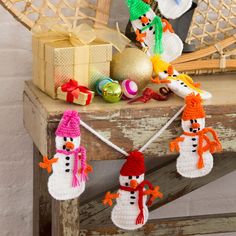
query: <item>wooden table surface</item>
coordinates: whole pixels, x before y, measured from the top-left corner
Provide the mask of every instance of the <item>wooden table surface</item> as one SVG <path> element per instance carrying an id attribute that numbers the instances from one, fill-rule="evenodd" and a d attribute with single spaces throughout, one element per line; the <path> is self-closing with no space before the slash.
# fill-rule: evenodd
<path id="1" fill-rule="evenodd" d="M 168 101 L 161 102 L 152 100 L 146 104 L 141 104 L 129 105 L 125 101 L 115 104 L 106 103 L 100 97 L 96 97 L 93 103 L 88 106 L 80 106 L 66 103 L 66 102 L 52 99 L 33 85 L 31 81 L 27 81 L 25 85 L 24 100 L 24 118 L 25 126 L 39 150 L 44 155 L 48 153 L 48 135 L 55 135 L 49 131 L 55 131 L 63 112 L 68 108 L 78 110 L 82 119 L 111 141 L 128 151 L 135 148 L 139 148 L 161 128 L 181 107 L 185 103 L 182 99 L 173 94 Z M 230 151 L 236 150 L 236 138 L 234 134 L 236 130 L 236 125 L 234 121 L 234 114 L 236 114 L 236 74 L 204 76 L 198 76 L 195 81 L 201 83 L 203 89 L 210 91 L 213 95 L 212 99 L 204 103 L 207 114 L 207 125 L 212 126 L 216 129 L 223 140 L 225 150 Z M 89 144 L 90 148 L 88 155 L 90 160 L 101 160 L 123 158 L 120 154 L 114 151 L 91 134 L 85 133 L 86 132 L 82 127 L 82 135 L 85 139 L 82 138 L 83 146 Z M 147 155 L 151 154 L 160 155 L 169 155 L 168 142 L 182 132 L 178 118 L 165 132 L 162 136 L 147 149 Z M 103 152 L 98 156 L 97 154 L 102 147 Z"/>

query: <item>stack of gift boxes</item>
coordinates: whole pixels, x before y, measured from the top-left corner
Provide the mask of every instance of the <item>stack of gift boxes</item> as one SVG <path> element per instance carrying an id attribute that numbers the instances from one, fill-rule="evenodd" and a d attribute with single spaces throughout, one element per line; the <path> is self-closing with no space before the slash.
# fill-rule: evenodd
<path id="1" fill-rule="evenodd" d="M 93 92 L 96 81 L 103 77 L 110 77 L 110 63 L 112 59 L 112 44 L 96 40 L 86 45 L 82 44 L 72 45 L 70 41 L 65 39 L 53 39 L 49 37 L 41 37 L 33 36 L 32 42 L 33 58 L 33 83 L 44 92 L 54 99 L 60 99 L 82 105 L 87 105 L 91 103 L 95 94 Z"/>

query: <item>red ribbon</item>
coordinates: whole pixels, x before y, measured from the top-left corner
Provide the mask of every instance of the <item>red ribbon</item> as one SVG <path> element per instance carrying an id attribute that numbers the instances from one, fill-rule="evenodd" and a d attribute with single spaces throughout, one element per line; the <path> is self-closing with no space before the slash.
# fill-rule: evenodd
<path id="1" fill-rule="evenodd" d="M 70 81 L 69 82 L 62 85 L 61 88 L 62 91 L 67 93 L 66 101 L 72 103 L 74 102 L 74 99 L 78 99 L 80 92 L 85 93 L 88 95 L 86 102 L 86 105 L 90 104 L 92 100 L 93 96 L 93 94 L 87 87 L 83 86 L 79 86 L 77 82 L 77 81 L 70 79 Z"/>
<path id="2" fill-rule="evenodd" d="M 136 102 L 141 102 L 146 103 L 152 99 L 156 100 L 161 101 L 167 100 L 167 96 L 162 96 L 150 88 L 147 88 L 143 91 L 142 96 L 132 100 L 129 102 L 130 104 Z"/>

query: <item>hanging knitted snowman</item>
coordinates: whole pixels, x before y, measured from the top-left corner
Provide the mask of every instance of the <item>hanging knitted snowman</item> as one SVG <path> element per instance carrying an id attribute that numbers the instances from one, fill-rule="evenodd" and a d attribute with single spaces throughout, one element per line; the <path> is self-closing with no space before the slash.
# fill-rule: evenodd
<path id="1" fill-rule="evenodd" d="M 87 179 L 87 172 L 91 171 L 91 167 L 86 164 L 86 149 L 80 145 L 81 140 L 80 133 L 80 118 L 77 112 L 70 110 L 65 111 L 56 131 L 56 137 L 55 141 L 56 147 L 56 153 L 52 159 L 48 159 L 47 157 L 44 157 L 42 162 L 39 164 L 41 168 L 47 169 L 48 173 L 54 172 L 50 176 L 48 182 L 48 190 L 52 197 L 58 200 L 64 200 L 73 199 L 80 196 L 84 192 L 85 188 L 85 182 Z"/>
<path id="2" fill-rule="evenodd" d="M 179 137 L 170 143 L 170 149 L 172 152 L 176 150 L 180 153 L 179 157 L 177 159 L 177 170 L 179 174 L 185 177 L 190 178 L 195 178 L 207 175 L 212 170 L 213 166 L 213 158 L 212 153 L 219 151 L 221 151 L 222 147 L 217 135 L 215 131 L 211 128 L 205 128 L 205 113 L 201 103 L 202 101 L 200 95 L 191 94 L 186 97 L 186 106 L 183 113 L 182 118 L 182 126 L 184 133 Z M 213 136 L 214 140 L 212 142 L 207 135 L 208 132 Z"/>
<path id="3" fill-rule="evenodd" d="M 145 174 L 145 169 L 144 158 L 143 154 L 137 151 L 131 152 L 123 166 L 120 171 L 119 181 L 120 183 L 120 187 L 117 193 L 115 194 L 108 192 L 105 197 L 102 203 L 111 205 L 113 204 L 112 200 L 116 198 L 116 204 L 112 211 L 111 219 L 116 226 L 122 229 L 129 230 L 133 230 L 137 229 L 141 227 L 146 223 L 148 219 L 149 213 L 147 206 L 150 206 L 154 200 L 154 199 L 163 197 L 162 193 L 159 190 L 159 186 L 154 188 L 152 184 L 148 181 L 144 180 Z M 144 188 L 147 184 L 148 189 Z M 149 199 L 147 200 L 147 195 Z"/>
<path id="4" fill-rule="evenodd" d="M 161 18 L 155 14 L 150 5 L 141 0 L 126 0 L 127 5 L 129 9 L 130 15 L 130 20 L 136 34 L 136 40 L 140 42 L 142 46 L 148 48 L 147 52 L 151 55 L 160 54 L 163 59 L 169 62 L 174 60 L 181 55 L 183 48 L 183 44 L 180 38 L 174 32 L 171 26 L 167 20 L 161 20 Z"/>

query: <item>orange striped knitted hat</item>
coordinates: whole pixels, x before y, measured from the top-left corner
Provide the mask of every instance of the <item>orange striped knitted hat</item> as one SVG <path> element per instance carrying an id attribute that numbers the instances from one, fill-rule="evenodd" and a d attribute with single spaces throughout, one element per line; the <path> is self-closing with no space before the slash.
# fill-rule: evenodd
<path id="1" fill-rule="evenodd" d="M 186 97 L 185 100 L 186 106 L 183 113 L 182 118 L 182 120 L 186 121 L 187 120 L 195 119 L 200 118 L 204 118 L 205 116 L 205 112 L 202 105 L 202 100 L 200 95 L 199 94 L 195 95 L 196 94 L 192 93 Z"/>

